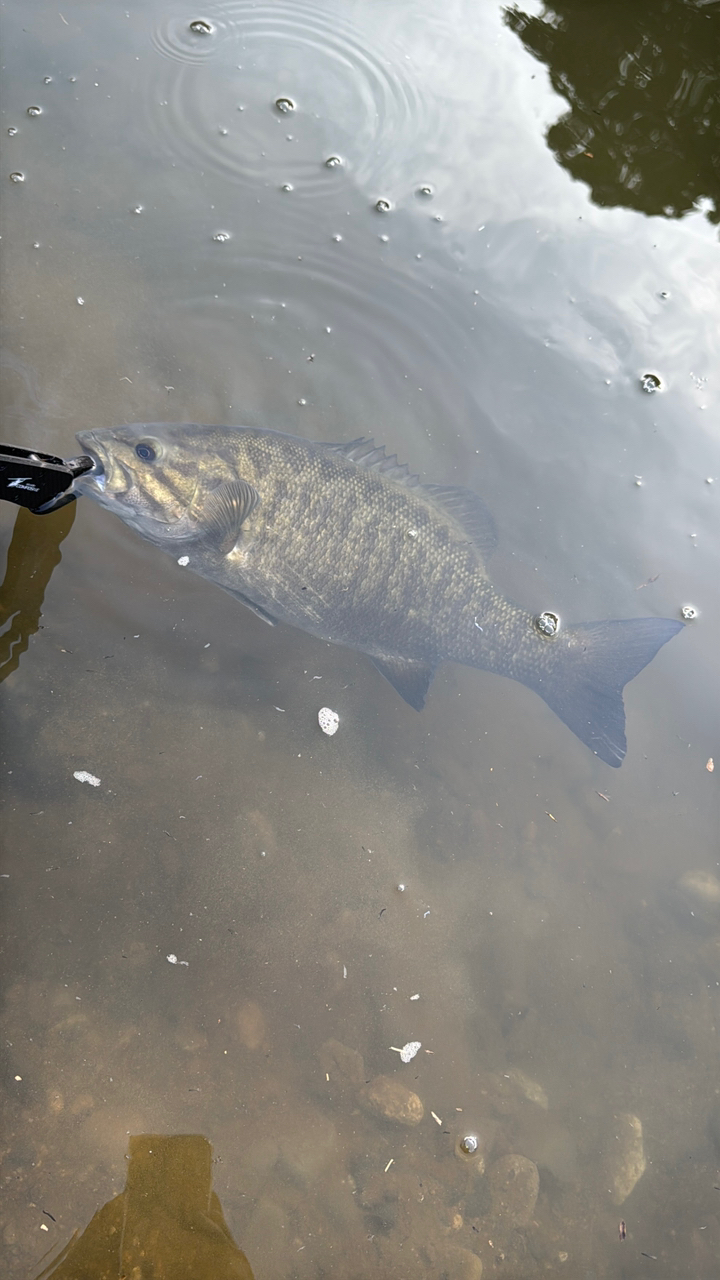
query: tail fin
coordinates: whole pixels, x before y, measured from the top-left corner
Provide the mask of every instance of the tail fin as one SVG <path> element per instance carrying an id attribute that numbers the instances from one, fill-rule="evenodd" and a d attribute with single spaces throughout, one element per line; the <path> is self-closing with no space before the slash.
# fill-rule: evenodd
<path id="1" fill-rule="evenodd" d="M 524 683 L 536 691 L 567 726 L 603 761 L 616 768 L 621 765 L 626 753 L 625 714 L 622 693 L 624 686 L 648 664 L 663 645 L 683 627 L 681 622 L 669 619 L 646 618 L 576 624 L 566 630 L 567 639 L 574 642 L 557 649 L 557 666 L 521 677 Z"/>

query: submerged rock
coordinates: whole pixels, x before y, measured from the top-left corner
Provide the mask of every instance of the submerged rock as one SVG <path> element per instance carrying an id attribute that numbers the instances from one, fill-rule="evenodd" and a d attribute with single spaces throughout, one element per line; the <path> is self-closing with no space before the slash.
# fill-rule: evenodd
<path id="1" fill-rule="evenodd" d="M 460 1247 L 451 1247 L 442 1258 L 442 1274 L 449 1280 L 481 1280 L 483 1272 L 483 1264 L 481 1259 L 471 1251 Z"/>
<path id="2" fill-rule="evenodd" d="M 720 904 L 720 880 L 713 873 L 699 869 L 687 871 L 678 882 L 678 886 L 688 897 L 693 898 L 701 902 Z"/>
<path id="3" fill-rule="evenodd" d="M 503 1226 L 521 1227 L 529 1225 L 532 1220 L 539 1191 L 539 1175 L 536 1165 L 526 1157 L 516 1154 L 510 1154 L 494 1162 L 490 1168 L 487 1175 L 492 1198 L 492 1211 L 494 1216 L 502 1221 Z"/>
<path id="4" fill-rule="evenodd" d="M 607 1157 L 607 1168 L 610 1180 L 612 1201 L 617 1207 L 626 1200 L 645 1171 L 647 1163 L 644 1152 L 642 1126 L 638 1117 L 630 1113 L 620 1113 L 614 1119 L 614 1130 Z"/>
<path id="5" fill-rule="evenodd" d="M 364 1079 L 364 1060 L 360 1053 L 336 1040 L 332 1039 L 325 1041 L 320 1050 L 319 1057 L 322 1069 L 330 1078 L 330 1082 L 340 1082 L 350 1084 L 357 1087 L 361 1086 Z"/>
<path id="6" fill-rule="evenodd" d="M 253 1001 L 246 1001 L 239 1009 L 237 1015 L 237 1025 L 240 1041 L 247 1048 L 252 1051 L 256 1051 L 264 1045 L 266 1038 L 266 1027 L 264 1015 L 258 1004 Z"/>
<path id="7" fill-rule="evenodd" d="M 534 1080 L 519 1068 L 509 1068 L 508 1077 L 521 1095 L 529 1101 L 534 1103 L 544 1110 L 548 1110 L 549 1104 L 547 1094 L 541 1084 Z"/>
<path id="8" fill-rule="evenodd" d="M 415 1127 L 424 1117 L 424 1108 L 419 1096 L 396 1078 L 379 1075 L 360 1091 L 359 1098 L 360 1104 L 370 1113 L 408 1127 Z"/>

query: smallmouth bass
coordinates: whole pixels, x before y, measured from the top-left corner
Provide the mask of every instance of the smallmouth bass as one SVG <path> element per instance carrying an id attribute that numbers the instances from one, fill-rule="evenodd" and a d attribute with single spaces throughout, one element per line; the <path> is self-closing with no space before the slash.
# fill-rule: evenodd
<path id="1" fill-rule="evenodd" d="M 449 660 L 515 678 L 538 693 L 567 726 L 604 762 L 618 768 L 626 753 L 623 688 L 683 626 L 679 620 L 652 618 L 564 624 L 550 611 L 537 617 L 497 592 L 487 573 L 487 560 L 497 540 L 491 515 L 477 495 L 456 486 L 425 484 L 368 439 L 342 445 L 317 443 L 271 430 L 181 424 L 137 424 L 79 433 L 77 439 L 96 466 L 75 484 L 146 538 L 227 591 L 271 625 L 285 622 L 327 641 L 363 651 L 409 704 L 420 711 L 437 664 Z"/>

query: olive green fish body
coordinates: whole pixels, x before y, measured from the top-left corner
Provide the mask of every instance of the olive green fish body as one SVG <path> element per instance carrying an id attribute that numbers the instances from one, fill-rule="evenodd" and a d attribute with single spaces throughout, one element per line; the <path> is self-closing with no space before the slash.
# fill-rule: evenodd
<path id="1" fill-rule="evenodd" d="M 366 652 L 410 704 L 421 708 L 436 664 L 448 659 L 512 677 L 534 688 L 591 749 L 612 765 L 620 764 L 625 753 L 623 687 L 682 624 L 664 618 L 559 626 L 550 614 L 539 620 L 498 593 L 488 577 L 486 562 L 496 540 L 492 519 L 478 497 L 455 486 L 425 485 L 369 440 L 329 446 L 262 429 L 207 427 L 191 424 L 136 424 L 78 436 L 84 449 L 98 460 L 94 472 L 78 485 L 188 567 L 224 587 L 268 622 L 294 625 L 322 639 Z"/>

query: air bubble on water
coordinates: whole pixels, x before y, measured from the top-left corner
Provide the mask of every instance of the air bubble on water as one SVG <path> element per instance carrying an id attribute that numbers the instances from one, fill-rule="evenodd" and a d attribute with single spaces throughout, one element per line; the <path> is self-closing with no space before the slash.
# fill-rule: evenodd
<path id="1" fill-rule="evenodd" d="M 132 213 L 138 215 L 142 213 L 145 207 L 141 204 L 138 204 L 132 207 Z"/>
<path id="2" fill-rule="evenodd" d="M 198 19 L 190 22 L 189 27 L 190 31 L 195 35 L 206 36 L 213 34 L 214 28 L 210 22 L 204 19 Z"/>
<path id="3" fill-rule="evenodd" d="M 636 487 L 643 487 L 643 477 L 639 475 L 635 475 L 634 479 L 634 483 Z"/>
<path id="4" fill-rule="evenodd" d="M 330 155 L 325 161 L 325 166 L 328 168 L 333 168 L 341 166 L 343 162 L 340 156 L 334 155 Z"/>
<path id="5" fill-rule="evenodd" d="M 78 305 L 80 306 L 84 306 L 85 302 L 84 298 L 80 296 L 78 296 L 76 300 Z"/>
<path id="6" fill-rule="evenodd" d="M 698 609 L 694 606 L 690 604 L 686 604 L 680 609 L 681 618 L 685 621 L 691 621 L 697 619 L 698 615 Z"/>
<path id="7" fill-rule="evenodd" d="M 375 204 L 375 211 L 382 213 L 386 213 L 390 211 L 391 207 L 390 201 L 384 198 L 379 198 Z"/>
<path id="8" fill-rule="evenodd" d="M 76 83 L 77 81 L 77 76 L 72 75 L 68 78 L 70 83 Z"/>
<path id="9" fill-rule="evenodd" d="M 399 883 L 396 887 L 398 892 L 405 892 L 407 886 L 403 883 Z"/>
<path id="10" fill-rule="evenodd" d="M 238 104 L 236 108 L 238 112 L 242 112 L 245 110 L 245 106 L 243 105 Z"/>
<path id="11" fill-rule="evenodd" d="M 227 136 L 229 131 L 226 127 L 221 126 L 218 128 L 218 132 L 220 136 Z"/>
<path id="12" fill-rule="evenodd" d="M 417 195 L 426 198 L 430 198 L 434 193 L 434 188 L 429 184 L 422 184 L 417 190 Z"/>
<path id="13" fill-rule="evenodd" d="M 389 241 L 389 236 L 386 234 L 382 234 L 378 237 L 381 242 L 386 243 L 390 242 Z"/>
<path id="14" fill-rule="evenodd" d="M 711 485 L 715 482 L 713 477 L 707 477 L 705 481 L 706 484 Z"/>
<path id="15" fill-rule="evenodd" d="M 304 398 L 300 398 L 297 402 L 299 406 L 304 406 L 307 404 L 307 400 Z"/>
<path id="16" fill-rule="evenodd" d="M 473 1134 L 468 1134 L 460 1137 L 457 1144 L 457 1149 L 459 1154 L 465 1157 L 472 1157 L 478 1152 L 478 1138 Z"/>
<path id="17" fill-rule="evenodd" d="M 291 183 L 283 183 L 280 189 L 284 192 L 292 192 L 294 188 Z"/>
<path id="18" fill-rule="evenodd" d="M 668 300 L 671 294 L 667 291 L 660 291 L 659 295 L 658 295 L 661 300 Z"/>
<path id="19" fill-rule="evenodd" d="M 23 183 L 25 180 L 25 174 L 19 171 L 15 171 L 10 174 L 10 180 L 15 183 Z"/>
<path id="20" fill-rule="evenodd" d="M 32 117 L 36 117 L 42 115 L 42 107 L 36 105 L 27 107 L 27 115 Z"/>
<path id="21" fill-rule="evenodd" d="M 432 218 L 435 222 L 439 223 L 443 222 L 443 218 L 441 214 L 437 214 Z"/>
<path id="22" fill-rule="evenodd" d="M 43 80 L 44 85 L 48 85 L 53 82 L 52 81 L 52 77 L 50 76 L 45 76 Z"/>
<path id="23" fill-rule="evenodd" d="M 329 326 L 327 326 L 325 327 L 325 331 L 328 335 L 329 334 L 332 332 L 332 328 Z"/>
<path id="24" fill-rule="evenodd" d="M 648 372 L 642 375 L 640 379 L 640 385 L 643 391 L 649 394 L 653 394 L 662 388 L 662 383 L 660 378 L 657 374 Z"/>
<path id="25" fill-rule="evenodd" d="M 18 131 L 17 126 L 10 126 L 7 130 L 8 136 L 13 136 L 17 135 Z"/>
<path id="26" fill-rule="evenodd" d="M 543 635 L 549 637 L 556 635 L 560 628 L 560 620 L 559 615 L 551 611 L 547 610 L 537 616 L 535 620 L 536 629 Z"/>
<path id="27" fill-rule="evenodd" d="M 231 239 L 231 233 L 227 231 L 220 230 L 213 234 L 212 238 L 214 242 L 219 243 L 223 243 Z"/>
<path id="28" fill-rule="evenodd" d="M 34 242 L 32 247 L 37 250 L 38 249 L 40 248 L 40 243 L 38 242 Z"/>
<path id="29" fill-rule="evenodd" d="M 276 109 L 283 114 L 287 114 L 292 112 L 297 108 L 295 103 L 290 97 L 280 97 L 274 101 Z"/>
<path id="30" fill-rule="evenodd" d="M 334 234 L 332 237 L 333 241 L 338 243 L 342 241 L 343 238 L 341 234 Z"/>

